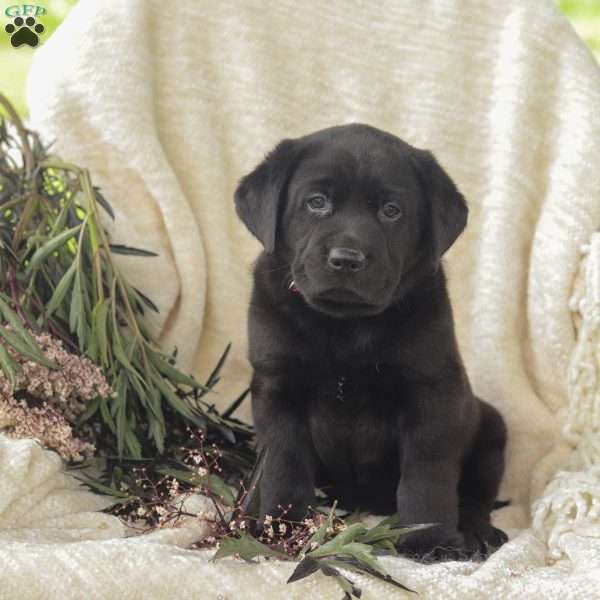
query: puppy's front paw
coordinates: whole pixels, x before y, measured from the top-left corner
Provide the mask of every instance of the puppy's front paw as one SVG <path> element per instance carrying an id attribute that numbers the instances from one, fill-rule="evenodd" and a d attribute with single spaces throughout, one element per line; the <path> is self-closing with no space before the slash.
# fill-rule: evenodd
<path id="1" fill-rule="evenodd" d="M 432 527 L 411 533 L 402 538 L 397 548 L 400 553 L 410 558 L 421 561 L 428 562 L 451 560 L 463 560 L 470 557 L 470 552 L 462 533 L 458 531 L 448 531 L 439 526 L 432 526 Z"/>
<path id="2" fill-rule="evenodd" d="M 475 558 L 479 558 L 484 559 L 494 552 L 501 546 L 508 541 L 508 537 L 504 531 L 493 526 L 489 522 L 475 525 L 471 524 L 463 530 L 465 538 L 468 547 L 473 549 Z"/>

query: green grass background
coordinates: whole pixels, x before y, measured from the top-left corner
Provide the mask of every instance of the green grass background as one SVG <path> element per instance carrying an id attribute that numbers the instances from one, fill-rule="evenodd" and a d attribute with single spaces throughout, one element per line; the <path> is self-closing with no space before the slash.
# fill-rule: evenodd
<path id="1" fill-rule="evenodd" d="M 25 4 L 45 7 L 48 13 L 40 17 L 40 21 L 45 27 L 44 33 L 40 36 L 41 44 L 45 43 L 64 19 L 77 0 L 27 0 L 23 1 L 15 0 L 0 0 L 0 90 L 15 106 L 21 115 L 27 115 L 26 100 L 26 81 L 33 54 L 37 50 L 24 45 L 14 49 L 10 44 L 9 37 L 4 30 L 5 25 L 12 20 L 5 15 L 6 8 L 10 6 Z"/>
<path id="2" fill-rule="evenodd" d="M 22 115 L 27 115 L 25 95 L 26 81 L 27 75 L 33 54 L 36 50 L 22 45 L 17 50 L 9 44 L 9 36 L 3 31 L 4 25 L 8 20 L 4 14 L 5 7 L 17 4 L 16 0 L 2 0 L 0 4 L 0 68 L 0 91 L 10 99 Z M 596 57 L 600 61 L 600 0 L 556 0 L 559 7 L 572 23 L 576 30 L 594 52 Z M 37 2 L 32 1 L 27 3 L 43 6 L 47 9 L 48 13 L 41 19 L 46 29 L 42 37 L 42 43 L 48 39 L 64 19 L 77 0 L 41 0 Z"/>

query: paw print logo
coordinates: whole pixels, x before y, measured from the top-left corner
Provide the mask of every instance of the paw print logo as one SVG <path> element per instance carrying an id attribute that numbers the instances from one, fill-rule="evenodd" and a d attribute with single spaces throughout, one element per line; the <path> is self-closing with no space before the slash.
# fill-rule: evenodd
<path id="1" fill-rule="evenodd" d="M 18 15 L 13 21 L 5 26 L 5 31 L 10 36 L 11 45 L 16 48 L 24 44 L 35 47 L 39 44 L 39 37 L 45 30 L 44 26 L 40 23 L 36 23 L 36 19 L 31 16 L 24 19 Z"/>

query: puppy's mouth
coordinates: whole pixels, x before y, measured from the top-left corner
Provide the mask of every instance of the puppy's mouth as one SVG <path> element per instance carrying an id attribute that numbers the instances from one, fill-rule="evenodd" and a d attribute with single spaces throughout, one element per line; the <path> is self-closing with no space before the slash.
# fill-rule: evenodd
<path id="1" fill-rule="evenodd" d="M 357 293 L 351 290 L 342 288 L 334 288 L 314 295 L 306 299 L 309 305 L 318 310 L 331 316 L 344 318 L 360 316 L 367 316 L 376 314 L 380 311 L 380 307 L 375 306 Z"/>

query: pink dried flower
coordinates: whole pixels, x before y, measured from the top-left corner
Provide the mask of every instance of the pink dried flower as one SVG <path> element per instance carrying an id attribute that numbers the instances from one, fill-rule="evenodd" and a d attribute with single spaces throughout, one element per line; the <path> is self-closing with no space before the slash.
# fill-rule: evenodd
<path id="1" fill-rule="evenodd" d="M 75 437 L 71 427 L 62 415 L 54 408 L 45 403 L 40 407 L 29 407 L 24 400 L 19 401 L 11 397 L 0 396 L 0 430 L 10 437 L 15 438 L 36 438 L 44 445 L 55 450 L 66 460 L 78 461 L 93 455 L 95 451 L 95 446 Z"/>
<path id="2" fill-rule="evenodd" d="M 10 346 L 5 346 L 8 352 L 20 367 L 14 386 L 4 373 L 0 371 L 0 430 L 13 438 L 32 437 L 38 439 L 44 445 L 55 450 L 66 460 L 80 460 L 95 453 L 94 445 L 76 438 L 71 427 L 85 410 L 88 402 L 98 397 L 111 397 L 113 392 L 100 368 L 87 358 L 68 352 L 60 340 L 47 333 L 38 334 L 31 332 L 43 354 L 58 365 L 58 369 L 50 369 L 25 358 Z M 95 440 L 99 430 L 91 424 L 85 424 L 79 432 L 90 440 Z"/>

